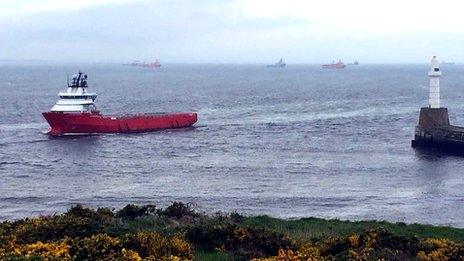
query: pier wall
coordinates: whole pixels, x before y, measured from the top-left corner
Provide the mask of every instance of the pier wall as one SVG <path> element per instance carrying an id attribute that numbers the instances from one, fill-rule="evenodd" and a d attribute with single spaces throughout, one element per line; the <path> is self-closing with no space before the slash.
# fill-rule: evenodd
<path id="1" fill-rule="evenodd" d="M 420 114 L 418 127 L 425 130 L 433 128 L 442 127 L 450 125 L 448 112 L 447 108 L 432 108 L 424 107 L 420 109 Z"/>
<path id="2" fill-rule="evenodd" d="M 461 127 L 450 125 L 448 112 L 447 108 L 421 108 L 419 122 L 415 129 L 415 136 L 411 143 L 412 147 L 430 147 L 445 150 L 450 150 L 464 153 L 464 127 Z"/>

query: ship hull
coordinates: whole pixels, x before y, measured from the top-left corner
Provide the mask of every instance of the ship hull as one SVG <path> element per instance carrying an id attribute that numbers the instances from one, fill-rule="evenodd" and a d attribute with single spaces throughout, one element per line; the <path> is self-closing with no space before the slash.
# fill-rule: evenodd
<path id="1" fill-rule="evenodd" d="M 148 114 L 121 116 L 104 116 L 97 112 L 87 113 L 48 112 L 44 112 L 43 115 L 51 127 L 49 134 L 55 136 L 74 134 L 114 133 L 123 133 L 146 132 L 167 129 L 184 128 L 193 125 L 197 120 L 197 113 L 178 113 L 156 114 Z"/>
<path id="2" fill-rule="evenodd" d="M 328 65 L 322 65 L 322 68 L 327 69 L 342 69 L 346 67 L 346 65 L 342 64 L 343 65 L 333 64 L 335 65 L 330 64 Z"/>

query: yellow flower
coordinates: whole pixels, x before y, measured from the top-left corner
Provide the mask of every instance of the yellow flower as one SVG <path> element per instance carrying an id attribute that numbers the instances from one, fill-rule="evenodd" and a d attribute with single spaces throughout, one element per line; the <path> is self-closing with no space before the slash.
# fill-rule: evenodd
<path id="1" fill-rule="evenodd" d="M 121 252 L 122 252 L 122 260 L 129 261 L 141 261 L 142 259 L 138 253 L 134 251 L 130 250 L 127 250 L 123 248 Z"/>
<path id="2" fill-rule="evenodd" d="M 53 259 L 57 258 L 62 259 L 70 259 L 69 251 L 69 247 L 66 243 L 62 242 L 58 243 L 43 243 L 40 241 L 30 244 L 20 245 L 16 245 L 12 254 L 18 256 L 22 256 L 29 257 L 36 256 L 41 257 L 45 259 L 51 258 Z"/>
<path id="3" fill-rule="evenodd" d="M 349 241 L 351 245 L 357 247 L 359 245 L 359 241 L 360 237 L 359 234 L 354 234 L 348 237 L 348 241 Z"/>

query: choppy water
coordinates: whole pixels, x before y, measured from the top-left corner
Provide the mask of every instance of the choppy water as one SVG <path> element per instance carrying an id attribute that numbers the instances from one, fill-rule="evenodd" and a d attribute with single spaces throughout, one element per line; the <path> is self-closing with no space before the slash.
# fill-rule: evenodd
<path id="1" fill-rule="evenodd" d="M 127 203 L 155 203 L 161 205 L 177 200 L 196 203 L 205 211 L 231 211 L 287 217 L 312 216 L 355 220 L 366 219 L 443 224 L 464 227 L 464 177 L 464 158 L 429 152 L 419 152 L 409 147 L 420 106 L 427 104 L 427 65 L 361 65 L 339 70 L 323 70 L 314 65 L 297 65 L 282 69 L 253 65 L 165 65 L 159 70 L 116 65 L 94 65 L 84 64 L 68 66 L 53 65 L 2 64 L 0 68 L 0 101 L 3 106 L 0 118 L 0 220 L 63 211 L 75 202 L 92 206 L 121 206 Z M 56 101 L 58 91 L 63 88 L 67 74 L 79 69 L 89 74 L 91 89 L 99 94 L 98 104 L 103 113 L 176 111 L 198 111 L 199 120 L 195 128 L 139 134 L 115 134 L 68 138 L 49 138 L 45 133 L 48 127 L 40 112 L 49 110 Z M 464 125 L 464 66 L 456 65 L 443 68 L 443 103 L 449 108 L 452 122 Z"/>

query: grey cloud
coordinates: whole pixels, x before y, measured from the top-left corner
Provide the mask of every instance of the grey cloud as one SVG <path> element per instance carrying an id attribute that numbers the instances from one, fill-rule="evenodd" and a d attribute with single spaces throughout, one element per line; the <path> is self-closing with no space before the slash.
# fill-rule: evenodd
<path id="1" fill-rule="evenodd" d="M 75 11 L 66 11 L 37 14 L 22 18 L 0 20 L 0 59 L 51 59 L 89 61 L 129 61 L 133 59 L 146 59 L 161 58 L 163 62 L 271 62 L 283 56 L 289 63 L 315 63 L 339 58 L 350 60 L 357 58 L 367 61 L 412 61 L 428 57 L 432 48 L 448 57 L 461 47 L 464 39 L 462 35 L 428 34 L 421 33 L 410 35 L 392 35 L 388 37 L 373 37 L 369 35 L 353 37 L 346 33 L 327 31 L 322 37 L 309 32 L 317 25 L 310 22 L 289 17 L 276 19 L 246 18 L 228 9 L 228 2 L 211 0 L 201 1 L 174 0 L 170 1 L 143 1 L 124 4 L 99 6 Z M 459 59 L 460 52 L 455 58 Z"/>

